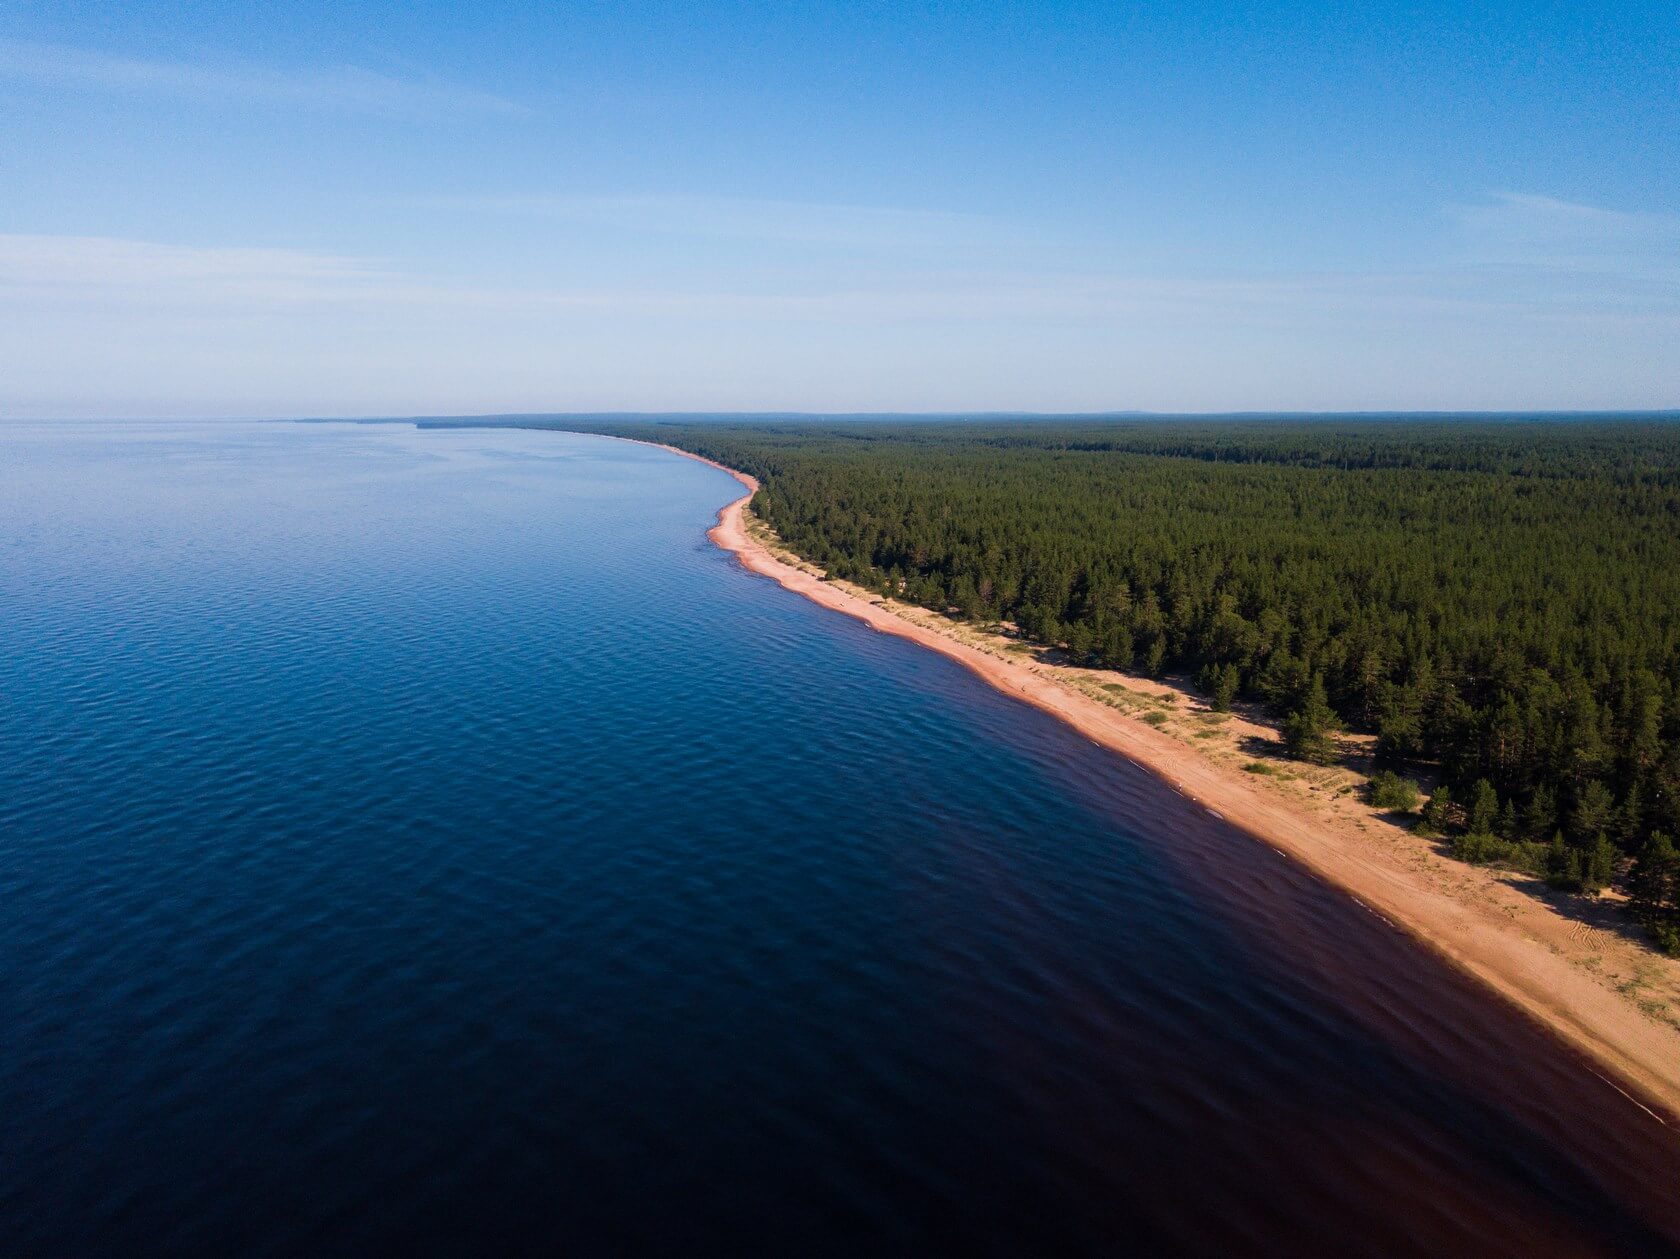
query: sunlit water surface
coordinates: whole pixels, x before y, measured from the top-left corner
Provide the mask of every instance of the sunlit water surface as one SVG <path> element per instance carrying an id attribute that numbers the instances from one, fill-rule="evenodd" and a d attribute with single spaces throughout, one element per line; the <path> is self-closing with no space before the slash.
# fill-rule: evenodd
<path id="1" fill-rule="evenodd" d="M 1131 767 L 930 654 L 830 613 L 743 571 L 703 531 L 735 485 L 721 473 L 651 449 L 574 435 L 337 424 L 8 424 L 0 439 L 0 1253 L 236 1254 L 692 1252 L 1033 1254 L 1072 1249 L 1487 1254 L 1658 1253 L 1675 1238 L 1677 1144 L 1574 1056 L 1304 872 Z"/>

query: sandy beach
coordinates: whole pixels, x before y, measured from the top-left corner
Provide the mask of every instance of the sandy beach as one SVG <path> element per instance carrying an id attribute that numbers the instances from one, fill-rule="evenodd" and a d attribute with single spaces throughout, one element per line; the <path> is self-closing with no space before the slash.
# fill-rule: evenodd
<path id="1" fill-rule="evenodd" d="M 747 492 L 721 509 L 709 537 L 750 569 L 813 601 L 954 659 L 996 688 L 1061 719 L 1095 742 L 1148 769 L 1225 820 L 1294 858 L 1384 919 L 1497 991 L 1585 1054 L 1629 1101 L 1628 1122 L 1680 1123 L 1680 964 L 1645 947 L 1608 905 L 1596 915 L 1518 886 L 1515 876 L 1450 860 L 1432 842 L 1386 819 L 1362 801 L 1354 786 L 1363 779 L 1347 773 L 1262 775 L 1252 772 L 1252 748 L 1278 735 L 1258 719 L 1210 715 L 1187 691 L 1124 675 L 1049 663 L 1015 643 L 836 581 L 778 547 L 773 536 L 745 512 L 758 483 L 753 477 L 674 447 L 659 447 L 718 468 L 741 482 Z"/>

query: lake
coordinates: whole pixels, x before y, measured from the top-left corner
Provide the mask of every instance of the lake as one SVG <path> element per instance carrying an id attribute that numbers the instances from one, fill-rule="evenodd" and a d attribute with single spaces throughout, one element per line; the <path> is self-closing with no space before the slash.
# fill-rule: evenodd
<path id="1" fill-rule="evenodd" d="M 39 1254 L 613 1253 L 691 1250 L 813 1254 L 1147 1252 L 1654 1254 L 1677 1246 L 1680 1142 L 1600 1080 L 1584 1060 L 1302 869 L 1038 712 L 998 694 L 947 660 L 825 611 L 742 569 L 703 535 L 737 485 L 721 472 L 647 447 L 568 434 L 381 424 L 7 422 L 0 434 L 0 1253 Z"/>

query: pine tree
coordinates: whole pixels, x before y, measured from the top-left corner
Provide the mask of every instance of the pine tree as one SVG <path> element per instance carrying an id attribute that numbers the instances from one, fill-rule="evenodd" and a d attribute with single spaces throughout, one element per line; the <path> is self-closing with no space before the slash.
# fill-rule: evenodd
<path id="1" fill-rule="evenodd" d="M 1628 790 L 1617 816 L 1616 833 L 1625 848 L 1630 851 L 1638 851 L 1640 838 L 1645 832 L 1645 819 L 1644 796 L 1640 783 L 1635 782 Z"/>
<path id="2" fill-rule="evenodd" d="M 983 611 L 983 604 L 978 590 L 971 576 L 965 572 L 959 575 L 952 584 L 951 595 L 951 603 L 959 608 L 965 617 L 974 618 Z"/>
<path id="3" fill-rule="evenodd" d="M 1617 862 L 1617 851 L 1607 836 L 1601 833 L 1587 851 L 1581 857 L 1581 883 L 1583 891 L 1596 892 L 1610 885 L 1613 879 Z"/>
<path id="4" fill-rule="evenodd" d="M 1680 952 L 1680 853 L 1665 832 L 1654 832 L 1642 848 L 1631 872 L 1628 885 L 1630 907 L 1635 916 L 1649 928 L 1662 946 L 1673 952 Z"/>
<path id="5" fill-rule="evenodd" d="M 1543 783 L 1534 789 L 1525 813 L 1524 819 L 1526 833 L 1532 839 L 1543 842 L 1557 827 L 1557 817 L 1555 792 L 1549 784 Z"/>
<path id="6" fill-rule="evenodd" d="M 1571 819 L 1571 828 L 1575 837 L 1582 842 L 1592 842 L 1600 833 L 1605 833 L 1611 828 L 1613 820 L 1614 800 L 1610 790 L 1600 781 L 1594 780 L 1586 784 L 1579 794 Z"/>
<path id="7" fill-rule="evenodd" d="M 1581 886 L 1581 870 L 1580 853 L 1565 842 L 1562 831 L 1554 833 L 1545 861 L 1546 880 L 1551 886 L 1564 890 L 1578 890 Z"/>
<path id="8" fill-rule="evenodd" d="M 1333 733 L 1339 727 L 1335 715 L 1329 706 L 1322 675 L 1314 673 L 1303 706 L 1288 717 L 1284 725 L 1285 745 L 1289 755 L 1297 759 L 1326 766 L 1335 760 L 1336 748 Z"/>
<path id="9" fill-rule="evenodd" d="M 1229 662 L 1216 667 L 1211 690 L 1211 708 L 1217 712 L 1228 712 L 1239 688 L 1240 676 L 1237 667 Z"/>
<path id="10" fill-rule="evenodd" d="M 1115 626 L 1108 629 L 1103 639 L 1101 650 L 1103 664 L 1112 669 L 1124 670 L 1130 668 L 1134 661 L 1134 647 L 1130 631 L 1120 626 Z"/>
<path id="11" fill-rule="evenodd" d="M 1520 836 L 1520 832 L 1516 808 L 1513 800 L 1508 798 L 1501 807 L 1495 826 L 1495 833 L 1506 840 L 1517 840 Z"/>
<path id="12" fill-rule="evenodd" d="M 1163 673 L 1166 650 L 1166 641 L 1164 636 L 1157 636 L 1151 642 L 1147 651 L 1144 671 L 1146 675 L 1152 678 L 1158 677 Z"/>
<path id="13" fill-rule="evenodd" d="M 1435 790 L 1422 810 L 1422 828 L 1430 833 L 1440 834 L 1445 832 L 1451 823 L 1453 803 L 1450 790 L 1446 784 L 1442 784 Z"/>
<path id="14" fill-rule="evenodd" d="M 1491 835 L 1497 821 L 1499 806 L 1497 794 L 1491 782 L 1484 778 L 1478 780 L 1474 785 L 1467 815 L 1467 833 L 1475 835 Z"/>
<path id="15" fill-rule="evenodd" d="M 1069 657 L 1074 664 L 1083 665 L 1087 664 L 1094 648 L 1094 637 L 1092 632 L 1084 623 L 1070 622 L 1065 628 L 1065 638 Z"/>
<path id="16" fill-rule="evenodd" d="M 1395 712 L 1383 717 L 1380 722 L 1376 751 L 1380 757 L 1396 760 L 1405 760 L 1417 757 L 1422 752 L 1422 734 L 1420 722 L 1415 714 L 1407 712 Z"/>

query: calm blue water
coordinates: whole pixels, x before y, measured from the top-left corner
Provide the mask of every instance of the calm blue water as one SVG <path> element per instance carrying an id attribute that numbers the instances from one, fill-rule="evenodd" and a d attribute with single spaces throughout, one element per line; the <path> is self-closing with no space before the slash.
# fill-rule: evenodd
<path id="1" fill-rule="evenodd" d="M 1564 1050 L 1316 881 L 1127 766 L 936 657 L 821 610 L 742 570 L 702 536 L 735 484 L 719 472 L 646 448 L 567 434 L 340 425 L 12 425 L 0 438 L 0 1253 L 282 1254 L 730 1250 L 805 1253 L 1301 1250 L 1655 1253 L 1675 1238 L 1676 1143 Z"/>

